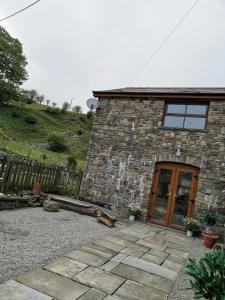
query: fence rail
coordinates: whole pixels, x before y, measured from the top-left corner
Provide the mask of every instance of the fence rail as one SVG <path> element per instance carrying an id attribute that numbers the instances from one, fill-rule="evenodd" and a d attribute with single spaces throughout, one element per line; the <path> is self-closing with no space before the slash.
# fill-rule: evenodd
<path id="1" fill-rule="evenodd" d="M 74 196 L 77 198 L 79 197 L 79 193 L 80 185 L 82 177 L 82 173 L 80 170 L 52 165 L 48 165 L 35 161 L 26 159 L 9 157 L 5 157 L 4 159 L 0 160 L 0 191 L 4 193 L 11 192 L 15 193 L 24 190 L 28 190 L 32 189 L 34 183 L 40 183 L 44 192 L 59 192 L 68 195 Z"/>

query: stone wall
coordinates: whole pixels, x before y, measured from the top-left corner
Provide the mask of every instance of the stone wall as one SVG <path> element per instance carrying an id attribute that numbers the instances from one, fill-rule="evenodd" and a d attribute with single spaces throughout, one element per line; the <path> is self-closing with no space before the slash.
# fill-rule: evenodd
<path id="1" fill-rule="evenodd" d="M 124 98 L 108 97 L 100 99 L 101 107 L 97 114 L 93 129 L 92 140 L 88 156 L 88 162 L 81 186 L 81 196 L 86 199 L 95 202 L 112 203 L 115 208 L 122 213 L 127 211 L 127 204 L 134 202 L 140 203 L 146 212 L 149 204 L 149 199 L 153 173 L 156 162 L 165 161 L 189 164 L 200 168 L 196 207 L 206 205 L 210 195 L 217 196 L 219 206 L 224 208 L 225 190 L 225 101 L 210 101 L 207 126 L 205 130 L 194 131 L 163 129 L 162 124 L 165 101 L 148 98 Z M 181 157 L 176 157 L 176 150 L 179 143 L 183 151 Z"/>

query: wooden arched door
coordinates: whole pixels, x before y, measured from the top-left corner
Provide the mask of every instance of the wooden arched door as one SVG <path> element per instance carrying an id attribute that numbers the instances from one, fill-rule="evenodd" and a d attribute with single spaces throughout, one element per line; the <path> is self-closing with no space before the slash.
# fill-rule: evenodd
<path id="1" fill-rule="evenodd" d="M 150 202 L 148 218 L 152 222 L 179 229 L 183 228 L 183 222 L 184 218 L 194 216 L 194 210 L 197 189 L 199 170 L 198 168 L 192 166 L 175 163 L 163 162 L 165 163 L 157 163 L 155 168 L 150 198 Z"/>

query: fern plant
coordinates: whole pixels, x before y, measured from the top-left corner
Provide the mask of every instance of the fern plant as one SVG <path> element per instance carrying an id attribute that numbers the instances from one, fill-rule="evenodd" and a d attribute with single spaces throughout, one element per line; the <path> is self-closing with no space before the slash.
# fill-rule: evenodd
<path id="1" fill-rule="evenodd" d="M 192 287 L 195 291 L 195 299 L 199 299 L 203 297 L 210 300 L 225 300 L 225 251 L 214 251 L 210 253 L 205 253 L 202 258 L 198 261 L 195 259 L 190 259 L 186 267 L 186 273 L 195 279 L 190 281 Z"/>

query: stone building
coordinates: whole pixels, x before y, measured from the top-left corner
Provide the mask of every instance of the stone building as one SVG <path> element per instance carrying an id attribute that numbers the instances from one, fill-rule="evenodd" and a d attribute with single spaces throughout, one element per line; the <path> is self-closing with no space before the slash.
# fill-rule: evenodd
<path id="1" fill-rule="evenodd" d="M 178 228 L 182 226 L 184 216 L 194 216 L 199 208 L 213 205 L 224 209 L 225 197 L 225 88 L 124 88 L 104 91 L 95 91 L 93 96 L 98 97 L 100 104 L 93 127 L 92 140 L 90 146 L 87 165 L 81 187 L 81 194 L 83 198 L 94 202 L 109 203 L 122 214 L 127 213 L 128 204 L 136 203 L 142 207 L 147 220 L 172 227 Z"/>

